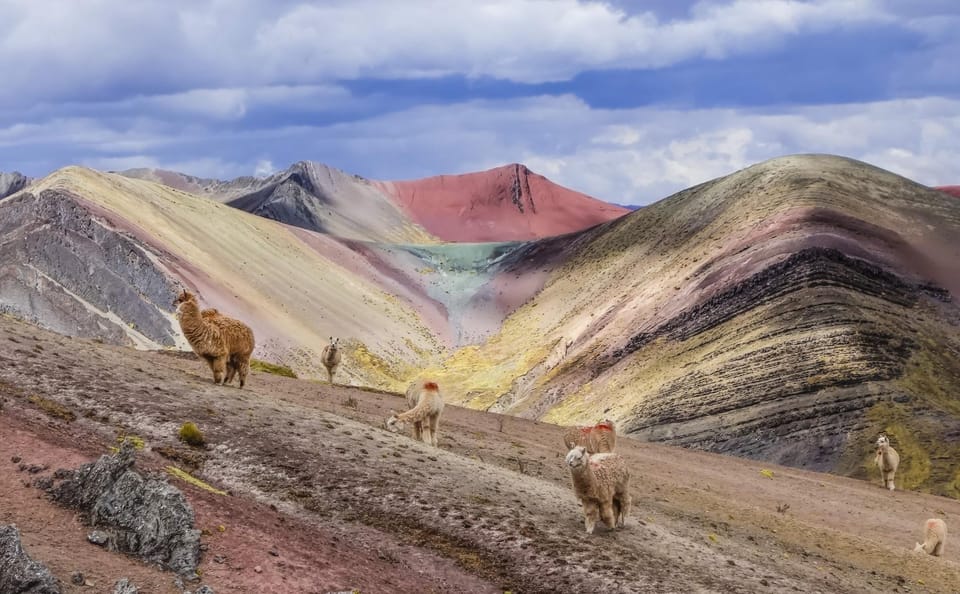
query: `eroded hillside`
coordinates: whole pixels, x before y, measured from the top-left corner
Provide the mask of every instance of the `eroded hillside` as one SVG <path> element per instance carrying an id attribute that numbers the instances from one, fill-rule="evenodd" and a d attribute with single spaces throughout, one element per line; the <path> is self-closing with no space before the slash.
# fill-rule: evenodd
<path id="1" fill-rule="evenodd" d="M 540 293 L 506 320 L 503 330 L 482 345 L 461 350 L 437 371 L 460 389 L 458 400 L 470 406 L 562 423 L 613 417 L 630 436 L 864 477 L 875 435 L 885 430 L 906 455 L 901 471 L 905 487 L 960 496 L 960 361 L 960 313 L 953 297 L 960 288 L 960 204 L 952 197 L 859 162 L 831 156 L 797 156 L 772 160 L 680 193 L 637 212 L 570 238 L 561 248 L 567 253 Z"/>

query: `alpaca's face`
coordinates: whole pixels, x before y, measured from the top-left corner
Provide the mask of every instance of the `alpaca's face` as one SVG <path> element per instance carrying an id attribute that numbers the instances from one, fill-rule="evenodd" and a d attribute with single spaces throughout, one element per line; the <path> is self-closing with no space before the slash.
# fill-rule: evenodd
<path id="1" fill-rule="evenodd" d="M 400 422 L 395 415 L 391 415 L 385 423 L 385 428 L 391 432 L 396 433 L 400 432 L 403 428 L 403 423 Z"/>
<path id="2" fill-rule="evenodd" d="M 588 463 L 589 457 L 585 447 L 581 446 L 577 446 L 569 451 L 565 459 L 567 465 L 573 468 L 577 468 Z"/>
<path id="3" fill-rule="evenodd" d="M 188 291 L 184 290 L 177 297 L 173 302 L 173 306 L 179 310 L 180 306 L 187 301 L 191 301 L 195 299 L 194 295 Z"/>
<path id="4" fill-rule="evenodd" d="M 882 435 L 878 437 L 876 444 L 878 448 L 881 448 L 889 445 L 889 441 L 887 437 L 884 435 Z"/>

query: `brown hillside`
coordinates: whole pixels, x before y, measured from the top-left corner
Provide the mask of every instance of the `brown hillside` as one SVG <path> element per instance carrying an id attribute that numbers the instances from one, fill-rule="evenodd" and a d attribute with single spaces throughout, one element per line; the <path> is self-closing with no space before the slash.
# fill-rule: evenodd
<path id="1" fill-rule="evenodd" d="M 170 478 L 188 496 L 203 532 L 202 582 L 218 592 L 257 593 L 358 590 L 365 592 L 828 592 L 849 593 L 902 591 L 953 592 L 960 581 L 960 548 L 948 546 L 942 559 L 910 553 L 923 519 L 943 516 L 951 527 L 960 515 L 960 503 L 920 493 L 884 491 L 877 484 L 624 439 L 617 442 L 633 473 L 634 512 L 623 531 L 586 536 L 562 461 L 560 427 L 447 406 L 437 450 L 379 428 L 390 409 L 402 406 L 403 396 L 254 373 L 248 390 L 213 386 L 196 358 L 143 352 L 64 337 L 0 316 L 0 447 L 0 523 L 18 523 L 28 553 L 51 568 L 67 594 L 109 590 L 116 579 L 127 576 L 146 593 L 178 593 L 171 576 L 84 542 L 88 529 L 24 484 L 99 455 L 121 435 L 136 435 L 146 443 L 138 465 L 149 472 L 177 464 L 228 495 L 218 495 Z M 206 433 L 208 448 L 190 451 L 175 440 L 176 427 L 187 419 L 197 422 Z M 73 571 L 82 571 L 95 588 L 71 585 Z M 39 467 L 37 474 L 18 468 Z"/>

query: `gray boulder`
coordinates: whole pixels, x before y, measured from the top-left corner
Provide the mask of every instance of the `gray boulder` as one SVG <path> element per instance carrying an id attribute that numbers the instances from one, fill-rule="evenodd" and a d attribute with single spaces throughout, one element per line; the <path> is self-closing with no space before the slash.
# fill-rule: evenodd
<path id="1" fill-rule="evenodd" d="M 29 179 L 20 173 L 19 172 L 5 173 L 0 172 L 0 200 L 19 191 L 28 185 Z"/>
<path id="2" fill-rule="evenodd" d="M 91 525 L 107 534 L 106 548 L 136 556 L 150 563 L 155 563 L 181 574 L 194 572 L 199 562 L 200 554 L 200 531 L 194 528 L 195 517 L 192 509 L 180 490 L 160 479 L 145 478 L 131 469 L 135 456 L 135 447 L 127 441 L 116 455 L 103 455 L 99 460 L 66 473 L 67 479 L 47 490 L 53 500 L 65 506 L 79 510 Z"/>
<path id="3" fill-rule="evenodd" d="M 41 564 L 32 560 L 23 550 L 19 531 L 15 525 L 0 526 L 0 593 L 7 594 L 60 594 L 61 590 L 57 581 L 48 568 Z"/>
<path id="4" fill-rule="evenodd" d="M 114 589 L 113 594 L 138 594 L 139 592 L 138 588 L 130 582 L 126 577 L 116 582 Z"/>

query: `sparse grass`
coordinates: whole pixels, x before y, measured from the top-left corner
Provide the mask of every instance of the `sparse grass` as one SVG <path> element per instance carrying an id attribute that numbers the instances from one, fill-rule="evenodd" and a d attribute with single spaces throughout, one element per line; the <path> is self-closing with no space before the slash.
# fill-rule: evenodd
<path id="1" fill-rule="evenodd" d="M 296 379 L 298 377 L 290 367 L 282 365 L 271 363 L 257 359 L 252 358 L 250 362 L 250 366 L 252 370 Z"/>
<path id="2" fill-rule="evenodd" d="M 180 469 L 173 466 L 167 466 L 165 469 L 167 473 L 197 487 L 212 493 L 225 496 L 227 492 L 218 489 Z"/>
<path id="3" fill-rule="evenodd" d="M 178 432 L 178 436 L 181 441 L 195 447 L 201 446 L 205 444 L 205 439 L 203 433 L 195 423 L 191 422 L 185 422 L 180 428 Z"/>
<path id="4" fill-rule="evenodd" d="M 76 414 L 67 407 L 55 401 L 35 394 L 28 397 L 28 401 L 35 405 L 47 415 L 56 418 L 69 422 L 73 422 L 76 418 Z"/>
<path id="5" fill-rule="evenodd" d="M 143 450 L 145 446 L 145 441 L 140 437 L 136 435 L 130 434 L 120 434 L 117 438 L 117 443 L 121 445 L 126 442 L 130 442 L 136 450 Z"/>

